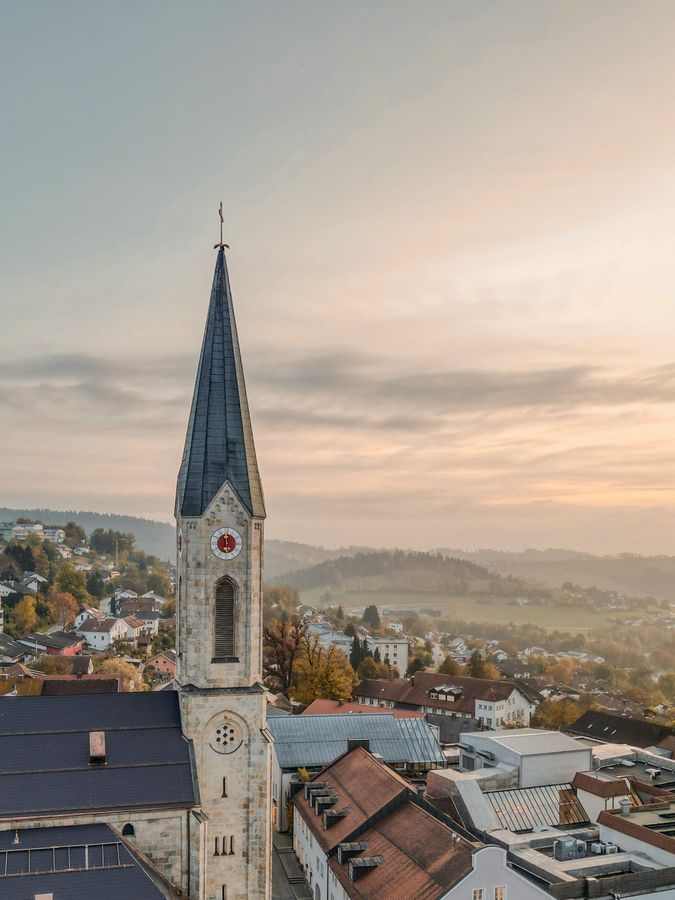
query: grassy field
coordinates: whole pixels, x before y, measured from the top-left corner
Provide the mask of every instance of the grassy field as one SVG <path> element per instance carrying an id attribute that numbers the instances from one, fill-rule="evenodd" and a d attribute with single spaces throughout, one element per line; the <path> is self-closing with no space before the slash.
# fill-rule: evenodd
<path id="1" fill-rule="evenodd" d="M 406 592 L 367 590 L 331 590 L 331 604 L 341 603 L 345 610 L 375 604 L 378 608 L 435 609 L 440 611 L 441 616 L 482 623 L 495 623 L 532 624 L 551 631 L 578 632 L 587 633 L 615 621 L 621 621 L 635 616 L 635 612 L 605 611 L 596 612 L 586 607 L 519 606 L 510 604 L 506 598 L 490 600 L 474 596 L 458 596 L 437 594 L 426 592 Z M 319 605 L 320 598 L 327 590 L 326 586 L 309 590 L 301 591 L 302 600 L 309 605 Z"/>

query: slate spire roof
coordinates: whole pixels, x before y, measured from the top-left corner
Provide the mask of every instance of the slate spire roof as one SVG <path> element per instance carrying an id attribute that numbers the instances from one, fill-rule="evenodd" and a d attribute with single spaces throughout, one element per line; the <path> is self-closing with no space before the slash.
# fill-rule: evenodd
<path id="1" fill-rule="evenodd" d="M 178 479 L 175 513 L 184 517 L 201 516 L 224 483 L 229 482 L 247 511 L 253 516 L 265 517 L 263 494 L 256 458 L 224 248 L 219 246 L 205 330 L 190 414 L 184 451 Z"/>

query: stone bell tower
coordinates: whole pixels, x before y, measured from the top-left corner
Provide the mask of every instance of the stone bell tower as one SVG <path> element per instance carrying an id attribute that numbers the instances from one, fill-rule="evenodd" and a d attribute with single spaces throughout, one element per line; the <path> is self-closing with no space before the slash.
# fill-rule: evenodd
<path id="1" fill-rule="evenodd" d="M 177 550 L 177 677 L 184 735 L 192 742 L 199 785 L 201 814 L 200 841 L 191 841 L 191 896 L 196 900 L 255 900 L 269 898 L 271 887 L 270 749 L 265 736 L 266 706 L 262 678 L 262 572 L 264 500 L 257 466 L 223 240 L 218 247 L 214 277 L 176 495 Z"/>

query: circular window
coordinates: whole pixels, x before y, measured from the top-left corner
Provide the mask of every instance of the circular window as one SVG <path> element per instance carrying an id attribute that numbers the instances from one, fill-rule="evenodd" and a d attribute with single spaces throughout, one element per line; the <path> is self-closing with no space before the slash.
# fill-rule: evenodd
<path id="1" fill-rule="evenodd" d="M 210 746 L 217 752 L 224 754 L 232 753 L 237 750 L 243 741 L 243 735 L 242 730 L 238 724 L 228 721 L 224 721 L 213 726 L 212 733 L 210 740 Z"/>

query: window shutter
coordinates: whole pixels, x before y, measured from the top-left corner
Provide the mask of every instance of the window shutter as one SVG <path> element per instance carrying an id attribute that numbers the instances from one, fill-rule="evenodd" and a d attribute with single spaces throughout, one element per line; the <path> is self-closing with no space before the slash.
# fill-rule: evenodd
<path id="1" fill-rule="evenodd" d="M 233 583 L 226 578 L 216 584 L 214 635 L 214 657 L 219 658 L 235 657 L 235 595 Z"/>

